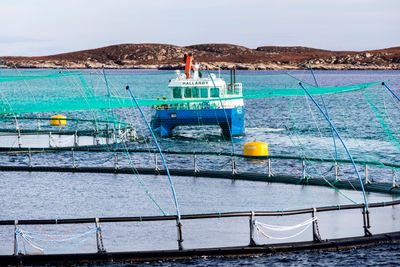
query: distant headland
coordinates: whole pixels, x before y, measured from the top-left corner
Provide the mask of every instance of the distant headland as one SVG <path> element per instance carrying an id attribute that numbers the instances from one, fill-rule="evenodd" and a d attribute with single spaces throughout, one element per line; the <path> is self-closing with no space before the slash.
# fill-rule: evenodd
<path id="1" fill-rule="evenodd" d="M 261 70 L 280 70 L 303 69 L 310 65 L 315 69 L 345 70 L 354 69 L 381 69 L 385 70 L 400 69 L 400 47 L 363 51 L 333 51 L 297 46 L 290 47 L 274 46 L 262 46 L 255 49 L 229 44 L 202 44 L 187 46 L 180 46 L 165 44 L 122 44 L 93 49 L 46 56 L 24 57 L 0 57 L 0 67 L 9 68 L 103 68 L 126 69 L 130 68 L 141 69 L 175 69 L 184 67 L 183 58 L 184 53 L 193 52 L 196 60 L 211 69 L 236 67 L 238 69 Z"/>

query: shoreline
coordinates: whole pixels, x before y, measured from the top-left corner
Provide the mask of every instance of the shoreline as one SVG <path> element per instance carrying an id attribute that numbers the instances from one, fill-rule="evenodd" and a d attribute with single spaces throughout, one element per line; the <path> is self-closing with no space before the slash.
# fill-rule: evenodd
<path id="1" fill-rule="evenodd" d="M 188 53 L 193 53 L 195 62 L 200 63 L 203 67 L 211 70 L 235 68 L 239 70 L 298 70 L 305 69 L 309 66 L 318 70 L 400 70 L 400 47 L 395 47 L 376 50 L 356 51 L 332 51 L 306 47 L 298 47 L 264 46 L 253 49 L 231 44 L 216 44 L 211 43 L 187 46 L 179 46 L 164 44 L 121 44 L 98 48 L 45 56 L 0 56 L 0 68 L 27 68 L 60 69 L 148 69 L 171 70 L 184 69 L 183 54 Z"/>
<path id="2" fill-rule="evenodd" d="M 48 70 L 52 69 L 57 70 L 63 70 L 61 69 L 71 70 L 75 69 L 80 70 L 89 70 L 91 69 L 96 70 L 100 69 L 119 70 L 183 70 L 185 66 L 165 66 L 143 65 L 122 67 L 120 66 L 94 66 L 96 67 L 88 66 L 79 66 L 75 65 L 71 66 L 65 66 L 21 65 L 17 65 L 15 66 L 0 66 L 0 69 L 41 69 Z M 232 68 L 236 68 L 238 70 L 246 70 L 259 71 L 272 70 L 279 71 L 304 70 L 309 69 L 305 66 L 302 67 L 285 65 L 283 66 L 276 66 L 266 67 L 254 66 L 248 65 L 244 66 L 241 64 L 231 64 L 228 66 L 221 66 L 220 68 L 213 66 L 205 65 L 209 69 L 214 71 L 217 70 L 228 70 Z M 354 65 L 347 66 L 317 65 L 312 65 L 312 70 L 328 70 L 337 71 L 344 70 L 342 71 L 358 70 L 362 71 L 363 70 L 394 70 L 400 70 L 400 64 L 397 66 L 352 66 Z"/>

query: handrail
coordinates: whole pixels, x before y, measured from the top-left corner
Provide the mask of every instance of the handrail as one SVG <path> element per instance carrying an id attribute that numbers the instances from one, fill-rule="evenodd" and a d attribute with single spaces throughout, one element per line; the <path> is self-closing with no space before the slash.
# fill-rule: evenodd
<path id="1" fill-rule="evenodd" d="M 227 212 L 216 213 L 194 214 L 181 215 L 181 220 L 207 219 L 237 217 L 248 217 L 253 215 L 262 217 L 273 216 L 286 216 L 306 214 L 314 212 L 324 212 L 340 210 L 364 209 L 365 205 L 363 204 L 336 205 L 313 208 L 296 209 L 292 210 L 278 211 L 249 211 Z M 89 218 L 58 219 L 48 219 L 26 220 L 18 220 L 18 225 L 44 225 L 67 224 L 79 224 L 100 222 L 104 223 L 119 222 L 141 222 L 177 220 L 177 215 L 167 215 L 165 216 L 144 216 L 122 217 L 111 217 Z M 394 201 L 370 203 L 368 208 L 374 208 L 392 206 L 400 205 L 400 199 Z M 0 220 L 0 225 L 14 225 L 16 221 L 14 220 Z"/>
<path id="2" fill-rule="evenodd" d="M 310 162 L 317 162 L 340 163 L 351 163 L 351 161 L 347 159 L 316 158 L 308 157 L 303 157 L 283 155 L 255 156 L 247 156 L 242 154 L 236 153 L 221 152 L 201 151 L 196 151 L 190 152 L 182 151 L 162 150 L 162 154 L 181 155 L 208 155 L 236 157 L 241 158 L 261 160 L 277 159 L 288 160 L 306 160 Z M 73 148 L 75 152 L 110 152 L 110 151 L 118 153 L 159 153 L 155 150 L 141 149 L 126 149 L 116 148 L 104 145 L 99 146 L 81 146 Z M 367 164 L 371 166 L 382 166 L 392 168 L 400 168 L 400 164 L 391 163 L 387 162 L 383 162 L 360 160 L 354 160 L 355 163 L 364 165 Z M 50 152 L 67 151 L 71 151 L 72 147 L 59 147 L 55 148 L 31 148 L 31 151 L 41 152 Z M 28 152 L 27 148 L 9 147 L 0 147 L 0 152 L 10 152 L 14 151 L 23 152 Z M 106 150 L 105 147 L 109 147 Z"/>
<path id="3" fill-rule="evenodd" d="M 102 120 L 86 119 L 74 118 L 70 118 L 66 117 L 68 118 L 63 118 L 62 120 L 78 122 L 88 122 L 107 123 L 113 123 L 118 122 L 118 124 L 125 125 L 130 125 L 132 124 L 123 121 L 107 120 Z M 17 117 L 18 120 L 31 120 L 48 121 L 52 119 L 51 117 Z M 15 118 L 14 117 L 6 116 L 1 116 L 0 118 L 0 122 L 2 121 L 15 120 Z"/>

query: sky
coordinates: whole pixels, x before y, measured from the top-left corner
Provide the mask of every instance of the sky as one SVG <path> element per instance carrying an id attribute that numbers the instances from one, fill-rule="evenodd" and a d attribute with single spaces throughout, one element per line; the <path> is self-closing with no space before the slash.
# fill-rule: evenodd
<path id="1" fill-rule="evenodd" d="M 253 48 L 266 45 L 289 46 L 304 46 L 334 50 L 366 50 L 400 46 L 400 0 L 199 0 L 195 1 L 185 0 L 0 0 L 0 56 L 35 55 L 46 55 L 93 48 L 122 43 L 165 43 L 183 46 L 204 43 L 231 43 Z"/>

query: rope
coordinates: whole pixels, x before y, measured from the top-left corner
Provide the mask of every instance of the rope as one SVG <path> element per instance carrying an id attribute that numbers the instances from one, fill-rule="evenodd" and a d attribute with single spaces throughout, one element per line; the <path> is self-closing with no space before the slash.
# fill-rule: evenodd
<path id="1" fill-rule="evenodd" d="M 24 244 L 23 242 L 24 254 L 27 254 L 27 250 L 25 244 L 26 243 L 30 246 L 37 250 L 42 254 L 44 253 L 44 249 L 39 246 L 38 244 L 33 241 L 27 235 L 26 237 L 25 231 L 22 230 L 17 228 L 16 231 L 17 238 L 16 242 L 18 243 L 19 241 L 18 237 L 21 237 L 24 242 L 25 240 Z M 20 252 L 19 245 L 18 247 L 17 245 L 17 249 L 18 255 Z"/>
<path id="2" fill-rule="evenodd" d="M 289 226 L 274 225 L 262 223 L 257 221 L 255 221 L 255 225 L 256 224 L 263 227 L 264 228 L 274 231 L 288 231 L 300 228 L 301 227 L 305 226 L 317 220 L 318 219 L 317 217 L 313 217 L 301 223 L 295 225 Z"/>
<path id="3" fill-rule="evenodd" d="M 19 237 L 22 238 L 24 250 L 24 254 L 29 254 L 25 244 L 27 244 L 31 247 L 39 251 L 40 255 L 44 253 L 44 249 L 38 242 L 60 243 L 74 241 L 79 239 L 83 239 L 76 243 L 82 243 L 86 241 L 92 234 L 98 232 L 100 228 L 91 229 L 83 233 L 78 234 L 66 235 L 58 234 L 60 235 L 52 234 L 34 234 L 31 232 L 24 230 L 20 228 L 16 228 L 15 232 L 17 237 L 17 244 L 20 242 Z M 17 247 L 18 253 L 20 253 L 18 245 Z"/>
<path id="4" fill-rule="evenodd" d="M 130 95 L 133 102 L 134 102 L 138 109 L 146 125 L 150 132 L 159 152 L 161 158 L 166 171 L 171 190 L 173 196 L 174 204 L 176 209 L 177 219 L 178 225 L 180 222 L 180 216 L 181 218 L 179 206 L 174 186 L 172 179 L 170 175 L 166 160 L 162 152 L 161 148 L 153 131 L 151 127 L 137 101 L 135 97 L 129 88 L 129 86 L 126 87 L 126 88 Z"/>
<path id="5" fill-rule="evenodd" d="M 56 138 L 52 135 L 49 136 L 50 140 L 50 145 L 56 147 L 64 147 L 68 145 L 72 146 L 73 144 L 74 139 L 74 135 L 71 136 L 66 138 L 60 138 L 61 136 L 60 137 L 59 135 L 60 140 L 56 140 Z M 72 144 L 71 142 L 72 140 Z M 65 140 L 62 140 L 63 139 Z"/>
<path id="6" fill-rule="evenodd" d="M 330 125 L 334 131 L 338 138 L 342 144 L 349 158 L 352 162 L 352 164 L 359 180 L 364 200 L 365 208 L 368 212 L 368 202 L 364 188 L 364 184 L 363 183 L 357 167 L 351 154 L 347 147 L 346 143 L 344 142 L 335 126 L 334 126 L 332 122 L 327 115 L 321 108 L 312 96 L 307 90 L 300 82 L 299 84 L 300 86 L 310 98 L 327 121 Z"/>
<path id="7" fill-rule="evenodd" d="M 317 216 L 307 220 L 299 224 L 291 226 L 286 226 L 270 225 L 262 223 L 255 221 L 256 230 L 264 236 L 269 239 L 282 240 L 290 239 L 300 235 L 306 231 L 312 224 L 314 222 L 317 220 Z M 281 237 L 274 236 L 267 234 L 263 228 L 266 229 L 279 232 L 288 231 L 289 231 L 304 227 L 303 229 L 296 233 L 292 235 Z"/>

